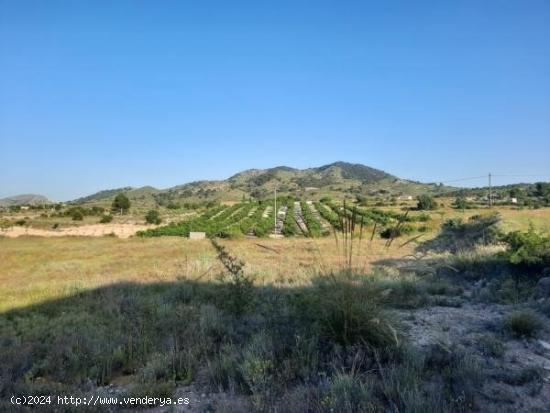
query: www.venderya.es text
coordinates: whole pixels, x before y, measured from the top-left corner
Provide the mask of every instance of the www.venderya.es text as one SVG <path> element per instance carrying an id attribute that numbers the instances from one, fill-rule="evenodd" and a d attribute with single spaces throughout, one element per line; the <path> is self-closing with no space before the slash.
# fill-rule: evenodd
<path id="1" fill-rule="evenodd" d="M 13 405 L 38 406 L 42 405 L 45 406 L 55 405 L 62 406 L 105 406 L 110 405 L 143 407 L 152 406 L 164 406 L 187 405 L 191 402 L 188 397 L 173 398 L 169 397 L 154 397 L 150 396 L 138 397 L 92 396 L 75 397 L 77 396 L 64 396 L 42 395 L 40 396 L 12 396 L 10 400 Z"/>

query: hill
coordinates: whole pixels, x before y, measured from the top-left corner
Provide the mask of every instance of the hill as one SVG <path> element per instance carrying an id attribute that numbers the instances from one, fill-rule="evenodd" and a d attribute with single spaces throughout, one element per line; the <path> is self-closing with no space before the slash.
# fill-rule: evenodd
<path id="1" fill-rule="evenodd" d="M 399 178 L 384 171 L 360 164 L 355 164 L 344 162 L 336 162 L 322 166 L 303 169 L 298 169 L 286 166 L 281 166 L 265 169 L 251 169 L 240 172 L 225 180 L 196 181 L 161 190 L 151 187 L 134 188 L 128 187 L 101 191 L 95 194 L 75 200 L 74 203 L 110 202 L 117 193 L 124 192 L 132 200 L 165 205 L 172 203 L 207 201 L 236 201 L 246 198 L 262 199 L 271 196 L 275 189 L 281 194 L 301 196 L 307 193 L 307 196 L 315 199 L 325 196 L 359 195 L 372 196 L 413 196 L 423 193 L 437 194 L 450 188 L 435 184 L 426 184 Z"/>
<path id="2" fill-rule="evenodd" d="M 48 198 L 42 195 L 34 194 L 23 194 L 0 199 L 0 207 L 5 207 L 25 205 L 37 205 L 42 204 L 51 203 Z"/>
<path id="3" fill-rule="evenodd" d="M 93 194 L 70 201 L 70 203 L 79 204 L 85 204 L 105 205 L 110 204 L 116 195 L 121 192 L 126 194 L 131 201 L 146 205 L 155 203 L 155 195 L 161 191 L 151 186 L 145 186 L 140 188 L 126 187 L 113 189 L 103 190 Z"/>

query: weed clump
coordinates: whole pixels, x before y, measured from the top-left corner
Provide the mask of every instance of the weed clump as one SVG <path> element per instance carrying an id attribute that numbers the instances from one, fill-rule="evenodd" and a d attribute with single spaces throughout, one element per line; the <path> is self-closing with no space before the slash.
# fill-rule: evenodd
<path id="1" fill-rule="evenodd" d="M 313 289 L 311 307 L 312 314 L 320 327 L 321 334 L 328 339 L 343 345 L 363 344 L 376 348 L 396 347 L 399 343 L 399 336 L 395 321 L 383 310 L 382 301 L 385 295 L 381 289 L 358 276 L 347 273 L 336 275 L 319 278 L 315 283 Z"/>
<path id="2" fill-rule="evenodd" d="M 218 254 L 218 258 L 227 270 L 227 275 L 221 275 L 220 279 L 225 282 L 226 290 L 222 301 L 223 305 L 233 313 L 239 315 L 244 314 L 252 306 L 254 297 L 253 284 L 252 280 L 243 273 L 244 262 L 230 255 L 224 247 L 211 237 L 211 242 Z"/>
<path id="3" fill-rule="evenodd" d="M 542 327 L 542 323 L 538 316 L 533 311 L 527 310 L 520 310 L 512 313 L 507 316 L 504 321 L 504 326 L 514 337 L 519 338 L 523 337 L 532 338 L 536 336 Z"/>
<path id="4" fill-rule="evenodd" d="M 495 243 L 499 240 L 500 234 L 498 227 L 500 220 L 499 214 L 491 214 L 489 215 L 477 215 L 470 217 L 465 223 L 461 218 L 449 219 L 443 223 L 440 234 L 433 239 L 425 242 L 418 247 L 418 251 L 425 252 L 431 251 L 438 252 L 447 252 L 456 253 L 462 251 L 471 251 L 482 245 L 490 245 Z"/>
<path id="5" fill-rule="evenodd" d="M 503 342 L 493 335 L 489 334 L 485 334 L 480 336 L 478 340 L 478 344 L 480 349 L 483 354 L 491 357 L 498 358 L 503 357 L 506 351 L 506 348 Z"/>
<path id="6" fill-rule="evenodd" d="M 111 215 L 103 214 L 99 222 L 102 223 L 108 223 L 112 222 L 113 218 L 113 216 Z"/>

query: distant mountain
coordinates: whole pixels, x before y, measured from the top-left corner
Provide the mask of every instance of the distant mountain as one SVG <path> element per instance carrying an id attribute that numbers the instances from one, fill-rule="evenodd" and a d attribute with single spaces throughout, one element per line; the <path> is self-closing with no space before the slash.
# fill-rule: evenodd
<path id="1" fill-rule="evenodd" d="M 83 197 L 76 199 L 71 202 L 78 203 L 83 203 L 104 200 L 113 197 L 120 192 L 124 192 L 129 191 L 133 189 L 132 187 L 124 187 L 122 188 L 102 190 L 93 194 Z"/>
<path id="2" fill-rule="evenodd" d="M 277 189 L 282 192 L 290 192 L 316 188 L 320 189 L 329 186 L 348 187 L 353 184 L 368 184 L 380 181 L 384 179 L 397 179 L 386 172 L 362 165 L 340 162 L 336 162 L 328 165 L 301 170 L 283 166 L 261 170 L 255 169 L 244 171 L 233 176 L 228 180 L 232 187 L 247 191 L 257 191 L 264 187 L 264 189 Z"/>
<path id="3" fill-rule="evenodd" d="M 346 179 L 356 179 L 366 183 L 369 182 L 378 181 L 387 178 L 397 178 L 383 171 L 360 164 L 354 164 L 343 162 L 336 162 L 334 163 L 316 168 L 313 169 L 319 173 L 321 173 L 332 170 L 340 170 L 340 175 Z"/>
<path id="4" fill-rule="evenodd" d="M 138 200 L 153 199 L 154 195 L 160 191 L 154 187 L 148 186 L 138 188 L 126 187 L 113 189 L 103 190 L 90 195 L 73 200 L 71 203 L 86 203 L 106 201 L 110 201 L 119 193 L 123 193 L 127 195 L 130 200 Z"/>
<path id="5" fill-rule="evenodd" d="M 281 194 L 292 194 L 300 196 L 307 192 L 307 197 L 316 198 L 324 196 L 338 196 L 347 195 L 351 197 L 361 194 L 374 196 L 378 195 L 383 196 L 416 195 L 422 193 L 440 193 L 443 187 L 435 184 L 427 184 L 401 179 L 381 170 L 363 165 L 344 162 L 337 162 L 326 165 L 305 169 L 298 169 L 286 166 L 281 166 L 265 169 L 251 169 L 240 172 L 225 180 L 205 181 L 197 181 L 162 190 L 150 187 L 136 188 L 128 187 L 103 191 L 74 201 L 78 203 L 89 202 L 110 202 L 118 192 L 124 192 L 130 199 L 139 200 L 149 204 L 167 205 L 171 203 L 191 202 L 208 200 L 235 201 L 251 197 L 261 199 L 271 196 L 275 189 Z"/>
<path id="6" fill-rule="evenodd" d="M 48 198 L 42 195 L 34 194 L 23 194 L 0 199 L 0 207 L 5 207 L 25 205 L 31 205 L 46 204 L 51 203 Z"/>

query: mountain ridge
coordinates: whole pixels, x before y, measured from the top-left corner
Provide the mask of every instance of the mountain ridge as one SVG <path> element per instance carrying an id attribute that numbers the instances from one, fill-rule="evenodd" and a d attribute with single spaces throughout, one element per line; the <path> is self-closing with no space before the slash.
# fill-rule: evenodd
<path id="1" fill-rule="evenodd" d="M 321 166 L 302 169 L 281 165 L 263 169 L 257 168 L 247 169 L 236 173 L 225 179 L 219 180 L 200 180 L 186 183 L 163 189 L 148 187 L 137 188 L 129 187 L 100 191 L 94 194 L 79 198 L 70 202 L 79 203 L 112 199 L 119 192 L 125 192 L 131 199 L 146 199 L 157 204 L 164 205 L 185 200 L 204 200 L 235 201 L 250 197 L 260 199 L 270 196 L 276 188 L 279 193 L 296 194 L 307 192 L 314 197 L 322 195 L 336 195 L 343 192 L 348 193 L 373 193 L 391 187 L 390 193 L 401 194 L 408 191 L 412 193 L 432 191 L 436 184 L 424 184 L 407 180 L 401 179 L 382 170 L 361 164 L 338 161 Z"/>
<path id="2" fill-rule="evenodd" d="M 438 194 L 443 189 L 453 189 L 432 183 L 425 183 L 399 178 L 385 171 L 361 164 L 338 161 L 323 165 L 301 169 L 282 165 L 262 169 L 258 168 L 248 169 L 238 172 L 225 179 L 217 180 L 199 180 L 185 183 L 161 190 L 151 186 L 136 187 L 128 186 L 103 190 L 69 201 L 72 204 L 107 204 L 120 192 L 124 192 L 130 200 L 153 207 L 157 205 L 168 205 L 172 203 L 207 201 L 237 201 L 250 198 L 263 199 L 271 196 L 276 189 L 278 193 L 300 196 L 306 195 L 311 198 L 319 198 L 325 196 L 342 197 L 354 197 L 359 195 L 372 196 L 413 196 L 423 193 Z"/>
<path id="3" fill-rule="evenodd" d="M 48 204 L 52 202 L 45 196 L 38 194 L 20 194 L 16 195 L 7 197 L 0 199 L 0 206 L 5 207 L 25 205 L 29 205 Z"/>

